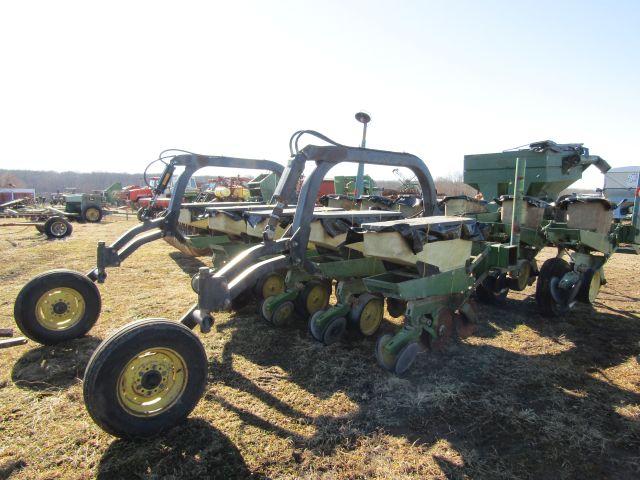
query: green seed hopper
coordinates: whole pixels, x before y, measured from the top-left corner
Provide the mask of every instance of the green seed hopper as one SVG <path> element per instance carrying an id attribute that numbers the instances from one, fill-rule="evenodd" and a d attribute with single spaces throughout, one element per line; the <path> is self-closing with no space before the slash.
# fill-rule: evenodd
<path id="1" fill-rule="evenodd" d="M 588 149 L 579 144 L 557 144 L 551 141 L 532 143 L 527 149 L 506 151 L 497 153 L 464 155 L 464 182 L 482 193 L 485 199 L 489 200 L 513 193 L 513 187 L 516 158 L 526 161 L 526 169 L 524 195 L 551 202 L 555 201 L 560 193 L 581 178 L 583 173 L 589 166 L 594 165 L 603 173 L 610 169 L 609 164 L 599 156 L 590 155 Z"/>

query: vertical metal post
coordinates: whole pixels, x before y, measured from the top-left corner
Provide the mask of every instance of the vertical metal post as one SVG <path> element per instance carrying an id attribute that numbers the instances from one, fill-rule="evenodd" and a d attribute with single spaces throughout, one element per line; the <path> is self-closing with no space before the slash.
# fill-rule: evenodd
<path id="1" fill-rule="evenodd" d="M 354 195 L 356 199 L 357 198 L 361 197 L 364 192 L 364 163 L 360 162 L 358 165 Z M 363 133 L 361 145 L 361 148 L 366 148 L 366 139 L 367 125 L 371 119 L 370 115 L 364 112 L 358 112 L 355 116 L 357 121 L 363 124 Z"/>
<path id="2" fill-rule="evenodd" d="M 516 157 L 514 185 L 510 238 L 510 245 L 519 247 L 520 241 L 520 221 L 524 215 L 526 206 L 523 198 L 525 183 L 526 158 L 521 159 Z"/>
<path id="3" fill-rule="evenodd" d="M 640 244 L 640 172 L 638 174 L 637 182 L 635 192 L 633 212 L 632 219 L 632 224 L 634 231 L 634 243 Z"/>

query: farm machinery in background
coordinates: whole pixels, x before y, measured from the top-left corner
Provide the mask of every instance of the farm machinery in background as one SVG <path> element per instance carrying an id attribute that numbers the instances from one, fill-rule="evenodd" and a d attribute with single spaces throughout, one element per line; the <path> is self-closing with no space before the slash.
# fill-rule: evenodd
<path id="1" fill-rule="evenodd" d="M 17 199 L 0 205 L 0 218 L 22 219 L 23 221 L 13 223 L 3 222 L 2 227 L 11 227 L 32 225 L 41 233 L 45 234 L 48 238 L 57 239 L 68 237 L 73 231 L 71 221 L 94 223 L 100 222 L 105 214 L 108 201 L 113 201 L 117 192 L 121 188 L 121 184 L 115 184 L 104 191 L 90 194 L 82 193 L 69 193 L 57 194 L 53 196 L 51 204 L 35 204 L 33 200 L 25 199 Z"/>

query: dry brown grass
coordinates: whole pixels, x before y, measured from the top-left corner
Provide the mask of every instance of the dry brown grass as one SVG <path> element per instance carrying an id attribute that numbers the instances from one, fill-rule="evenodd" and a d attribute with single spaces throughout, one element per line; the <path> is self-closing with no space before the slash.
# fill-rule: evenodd
<path id="1" fill-rule="evenodd" d="M 189 276 L 201 263 L 183 256 L 161 241 L 144 247 L 111 273 L 102 287 L 103 312 L 92 336 L 55 347 L 41 347 L 33 343 L 0 352 L 0 478 L 234 478 L 238 477 L 299 478 L 639 478 L 640 474 L 640 318 L 640 258 L 615 255 L 607 269 L 609 282 L 594 309 L 581 306 L 561 322 L 547 323 L 537 314 L 531 290 L 511 295 L 505 308 L 481 307 L 481 324 L 476 336 L 454 344 L 444 354 L 422 354 L 406 379 L 393 377 L 376 367 L 371 340 L 357 340 L 325 348 L 311 341 L 303 325 L 279 331 L 260 322 L 250 307 L 238 313 L 219 315 L 212 333 L 202 337 L 211 365 L 208 391 L 187 423 L 149 442 L 133 443 L 110 438 L 91 422 L 82 403 L 81 382 L 84 366 L 97 343 L 115 328 L 137 318 L 152 316 L 178 318 L 195 298 L 189 286 Z M 12 313 L 14 298 L 23 284 L 38 272 L 61 267 L 87 271 L 94 263 L 96 240 L 112 241 L 133 222 L 116 221 L 98 225 L 76 225 L 74 235 L 66 241 L 46 241 L 32 229 L 8 228 L 0 229 L 0 327 L 13 326 Z"/>

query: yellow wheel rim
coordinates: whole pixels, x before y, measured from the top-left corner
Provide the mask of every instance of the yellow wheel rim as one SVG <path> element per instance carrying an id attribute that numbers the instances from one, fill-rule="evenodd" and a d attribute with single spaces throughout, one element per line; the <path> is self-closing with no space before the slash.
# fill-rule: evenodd
<path id="1" fill-rule="evenodd" d="M 312 287 L 308 294 L 305 302 L 307 310 L 310 315 L 321 309 L 325 308 L 328 303 L 330 294 L 327 287 L 319 284 Z"/>
<path id="2" fill-rule="evenodd" d="M 88 208 L 85 212 L 85 216 L 88 221 L 93 222 L 97 221 L 99 217 L 99 210 L 95 208 Z"/>
<path id="3" fill-rule="evenodd" d="M 601 285 L 601 273 L 598 269 L 593 275 L 589 287 L 588 297 L 590 302 L 594 302 L 599 292 Z"/>
<path id="4" fill-rule="evenodd" d="M 281 275 L 277 274 L 273 274 L 268 277 L 263 283 L 262 290 L 262 298 L 266 298 L 283 293 L 285 288 L 285 283 L 284 279 Z"/>
<path id="5" fill-rule="evenodd" d="M 379 299 L 371 299 L 363 308 L 359 321 L 359 327 L 363 335 L 369 336 L 375 333 L 378 329 L 384 314 L 384 309 L 383 302 Z"/>
<path id="6" fill-rule="evenodd" d="M 36 320 L 40 325 L 49 330 L 60 331 L 69 329 L 76 325 L 84 316 L 86 305 L 83 297 L 77 290 L 66 287 L 59 287 L 47 291 L 37 300 L 35 311 Z"/>
<path id="7" fill-rule="evenodd" d="M 173 406 L 179 399 L 186 388 L 188 373 L 184 359 L 173 349 L 157 347 L 145 350 L 130 360 L 120 374 L 117 386 L 118 403 L 133 415 L 143 417 L 151 417 L 160 414 Z"/>

